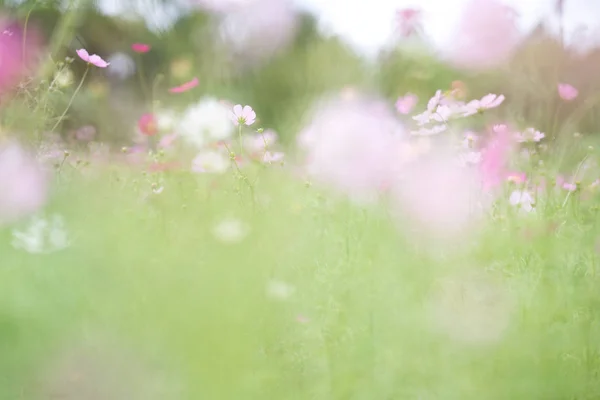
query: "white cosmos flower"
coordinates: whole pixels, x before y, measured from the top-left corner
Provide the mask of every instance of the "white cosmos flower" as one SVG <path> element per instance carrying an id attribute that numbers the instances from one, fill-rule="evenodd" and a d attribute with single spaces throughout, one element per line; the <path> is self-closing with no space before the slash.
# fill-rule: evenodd
<path id="1" fill-rule="evenodd" d="M 212 150 L 205 150 L 200 153 L 196 156 L 192 162 L 192 171 L 199 173 L 223 173 L 227 171 L 230 165 L 230 161 L 227 157 L 222 151 Z"/>
<path id="2" fill-rule="evenodd" d="M 178 124 L 177 131 L 182 138 L 189 143 L 195 145 L 200 148 L 204 146 L 207 142 L 214 141 L 224 140 L 228 138 L 232 135 L 234 128 L 233 124 L 230 118 L 230 109 L 213 98 L 207 98 L 187 108 Z"/>
<path id="3" fill-rule="evenodd" d="M 62 250 L 70 246 L 71 240 L 68 234 L 63 217 L 59 215 L 53 215 L 49 218 L 45 218 L 38 216 L 32 218 L 27 226 L 22 230 L 16 229 L 12 231 L 13 238 L 12 244 L 15 248 L 24 250 L 30 253 L 37 254 L 50 253 Z"/>
<path id="4" fill-rule="evenodd" d="M 535 201 L 531 194 L 525 191 L 516 190 L 511 193 L 509 200 L 510 204 L 523 210 L 529 212 L 534 209 Z"/>

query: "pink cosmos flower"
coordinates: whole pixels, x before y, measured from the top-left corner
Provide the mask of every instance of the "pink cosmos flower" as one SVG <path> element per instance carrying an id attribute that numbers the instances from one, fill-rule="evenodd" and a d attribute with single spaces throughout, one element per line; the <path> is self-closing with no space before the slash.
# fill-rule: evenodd
<path id="1" fill-rule="evenodd" d="M 520 40 L 520 33 L 516 23 L 517 13 L 500 0 L 470 0 L 463 8 L 463 12 L 458 24 L 456 31 L 452 36 L 447 46 L 450 60 L 459 66 L 475 69 L 493 68 L 509 59 Z"/>
<path id="2" fill-rule="evenodd" d="M 468 116 L 476 114 L 483 111 L 497 107 L 502 104 L 505 99 L 504 95 L 489 94 L 478 100 L 473 100 L 466 104 L 464 108 L 464 116 Z"/>
<path id="3" fill-rule="evenodd" d="M 245 124 L 249 126 L 253 124 L 256 120 L 256 114 L 252 108 L 248 105 L 244 106 L 238 104 L 233 107 L 233 111 L 231 116 L 232 120 L 236 126 Z"/>
<path id="4" fill-rule="evenodd" d="M 396 103 L 396 108 L 399 113 L 405 115 L 410 113 L 418 102 L 418 97 L 412 93 L 408 93 L 404 96 L 399 98 Z"/>
<path id="5" fill-rule="evenodd" d="M 101 68 L 105 68 L 109 66 L 111 64 L 104 60 L 99 56 L 95 54 L 91 55 L 90 56 L 86 49 L 80 49 L 75 51 L 77 52 L 77 53 L 80 58 L 84 61 L 97 67 Z"/>
<path id="6" fill-rule="evenodd" d="M 149 44 L 139 43 L 133 43 L 131 46 L 132 50 L 137 53 L 146 53 L 150 51 L 151 50 L 151 46 Z"/>
<path id="7" fill-rule="evenodd" d="M 466 233 L 476 220 L 478 204 L 483 201 L 483 195 L 481 190 L 479 173 L 476 169 L 465 168 L 455 161 L 456 155 L 439 151 L 434 152 L 410 165 L 405 166 L 404 174 L 393 186 L 393 196 L 404 215 L 412 220 L 416 228 L 425 228 L 430 235 L 439 236 L 446 238 L 454 237 L 460 233 Z"/>
<path id="8" fill-rule="evenodd" d="M 560 83 L 559 85 L 558 83 L 558 91 L 560 98 L 564 100 L 569 102 L 573 100 L 578 96 L 579 92 L 576 88 L 569 84 L 564 83 Z"/>
<path id="9" fill-rule="evenodd" d="M 515 133 L 515 137 L 516 141 L 520 143 L 529 142 L 540 142 L 545 136 L 545 134 L 531 127 L 523 131 L 524 132 L 519 132 Z"/>
<path id="10" fill-rule="evenodd" d="M 512 148 L 512 142 L 509 128 L 505 125 L 496 125 L 493 129 L 494 136 L 483 150 L 482 155 L 482 160 L 480 164 L 480 169 L 482 176 L 484 190 L 489 190 L 501 184 L 506 173 L 506 167 Z"/>
<path id="11" fill-rule="evenodd" d="M 305 150 L 306 160 L 305 168 L 315 181 L 344 193 L 361 202 L 371 202 L 379 196 L 379 189 L 391 176 L 397 158 L 393 151 L 397 144 L 398 137 L 402 136 L 403 130 L 392 113 L 380 106 L 383 102 L 359 97 L 352 100 L 340 100 L 322 104 L 310 125 L 302 131 L 298 138 L 300 146 Z"/>
<path id="12" fill-rule="evenodd" d="M 38 164 L 34 157 L 29 154 L 19 145 L 15 142 L 0 144 L 0 224 L 13 222 L 20 218 L 38 211 L 46 202 L 48 195 L 48 186 L 47 175 L 43 168 Z"/>
<path id="13" fill-rule="evenodd" d="M 154 114 L 150 113 L 146 113 L 141 116 L 138 121 L 138 128 L 141 133 L 146 136 L 152 136 L 158 133 L 158 129 L 156 121 Z"/>
<path id="14" fill-rule="evenodd" d="M 419 27 L 420 23 L 421 15 L 421 11 L 417 9 L 411 8 L 405 8 L 397 11 L 397 18 L 398 24 L 400 31 L 401 37 L 408 37 L 416 33 Z"/>
<path id="15" fill-rule="evenodd" d="M 519 184 L 523 183 L 527 181 L 527 177 L 526 173 L 522 172 L 509 172 L 506 177 L 506 181 L 511 182 L 518 184 Z"/>
<path id="16" fill-rule="evenodd" d="M 196 76 L 191 80 L 181 85 L 174 87 L 170 89 L 169 90 L 170 93 L 182 93 L 190 90 L 195 87 L 199 85 L 199 80 Z"/>

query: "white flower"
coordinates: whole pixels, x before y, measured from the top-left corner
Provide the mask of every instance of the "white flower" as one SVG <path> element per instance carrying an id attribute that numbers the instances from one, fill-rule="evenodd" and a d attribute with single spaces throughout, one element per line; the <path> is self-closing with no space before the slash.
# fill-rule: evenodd
<path id="1" fill-rule="evenodd" d="M 238 219 L 232 218 L 227 218 L 220 221 L 213 229 L 213 235 L 219 240 L 223 242 L 229 243 L 233 243 L 241 241 L 249 232 L 249 228 L 243 222 Z"/>
<path id="2" fill-rule="evenodd" d="M 271 298 L 279 300 L 283 300 L 287 299 L 292 296 L 295 291 L 295 288 L 285 282 L 276 280 L 271 280 L 267 285 L 266 292 L 267 290 L 267 296 Z"/>
<path id="3" fill-rule="evenodd" d="M 223 173 L 227 171 L 230 165 L 230 161 L 227 157 L 223 152 L 215 150 L 205 150 L 200 153 L 196 156 L 192 162 L 192 171 L 199 173 Z"/>
<path id="4" fill-rule="evenodd" d="M 177 122 L 176 113 L 172 110 L 164 110 L 156 113 L 156 121 L 157 127 L 160 132 L 168 132 L 172 131 L 175 127 Z"/>
<path id="5" fill-rule="evenodd" d="M 110 63 L 110 68 L 107 69 L 107 74 L 114 76 L 122 80 L 126 79 L 134 74 L 136 70 L 135 62 L 127 53 L 117 52 L 108 57 L 106 61 Z"/>
<path id="6" fill-rule="evenodd" d="M 73 72 L 68 68 L 66 67 L 56 72 L 54 80 L 58 87 L 63 88 L 70 86 L 73 82 L 74 77 L 73 76 Z"/>
<path id="7" fill-rule="evenodd" d="M 233 132 L 234 128 L 230 118 L 230 109 L 215 99 L 211 98 L 207 98 L 196 104 L 189 107 L 184 113 L 178 125 L 177 130 L 181 137 L 186 141 L 200 148 L 208 141 L 214 141 L 223 140 L 229 138 Z"/>
<path id="8" fill-rule="evenodd" d="M 459 159 L 460 164 L 464 166 L 470 165 L 473 164 L 479 164 L 481 161 L 482 156 L 481 152 L 473 151 L 471 151 L 466 153 L 460 154 Z"/>
<path id="9" fill-rule="evenodd" d="M 528 192 L 516 190 L 511 193 L 509 200 L 510 204 L 523 210 L 529 212 L 534 209 L 535 201 L 533 197 Z"/>
<path id="10" fill-rule="evenodd" d="M 71 242 L 67 231 L 65 225 L 64 219 L 59 215 L 54 215 L 47 219 L 40 217 L 34 217 L 24 230 L 12 230 L 13 239 L 12 244 L 15 248 L 24 250 L 30 253 L 39 254 L 56 252 L 64 249 L 70 246 Z"/>

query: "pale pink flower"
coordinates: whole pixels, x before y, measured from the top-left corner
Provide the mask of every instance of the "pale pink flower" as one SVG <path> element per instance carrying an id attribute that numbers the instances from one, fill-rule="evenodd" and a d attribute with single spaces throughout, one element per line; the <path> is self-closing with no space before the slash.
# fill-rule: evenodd
<path id="1" fill-rule="evenodd" d="M 233 107 L 233 111 L 231 116 L 232 120 L 236 126 L 239 125 L 244 125 L 244 124 L 249 126 L 253 124 L 256 120 L 256 114 L 252 108 L 248 105 L 244 106 L 238 104 Z"/>
<path id="2" fill-rule="evenodd" d="M 396 108 L 399 113 L 405 115 L 410 113 L 418 102 L 418 97 L 414 94 L 408 92 L 405 96 L 398 98 L 396 104 Z"/>
<path id="3" fill-rule="evenodd" d="M 417 32 L 421 22 L 421 11 L 417 9 L 411 8 L 405 8 L 397 11 L 397 21 L 401 36 L 405 37 L 409 37 Z"/>
<path id="4" fill-rule="evenodd" d="M 502 104 L 505 99 L 504 95 L 489 94 L 478 100 L 473 100 L 468 103 L 464 106 L 464 116 L 470 116 L 489 109 L 495 108 Z"/>
<path id="5" fill-rule="evenodd" d="M 456 161 L 456 155 L 435 152 L 405 167 L 404 174 L 393 186 L 393 194 L 398 206 L 405 216 L 411 218 L 417 227 L 424 228 L 431 234 L 435 236 L 451 237 L 459 233 L 465 233 L 468 228 L 472 227 L 478 216 L 478 211 L 483 199 L 480 184 L 479 172 L 475 169 L 465 168 Z"/>
<path id="6" fill-rule="evenodd" d="M 559 95 L 563 100 L 568 101 L 572 101 L 578 96 L 579 92 L 576 88 L 569 84 L 564 83 L 560 83 L 559 85 L 558 83 L 558 91 Z"/>
<path id="7" fill-rule="evenodd" d="M 179 136 L 175 133 L 171 134 L 168 134 L 163 136 L 160 140 L 158 144 L 158 147 L 163 148 L 163 149 L 170 148 L 174 143 L 177 139 L 178 137 Z"/>
<path id="8" fill-rule="evenodd" d="M 464 138 L 462 142 L 462 147 L 465 148 L 472 148 L 476 145 L 479 140 L 479 137 L 476 132 L 468 131 L 464 133 Z"/>
<path id="9" fill-rule="evenodd" d="M 458 66 L 479 69 L 492 68 L 507 61 L 520 41 L 521 37 L 516 21 L 516 12 L 501 1 L 497 0 L 470 0 L 464 7 L 455 33 L 450 36 L 450 41 L 447 45 L 450 60 Z"/>
<path id="10" fill-rule="evenodd" d="M 261 156 L 264 152 L 275 144 L 277 140 L 277 134 L 272 130 L 265 130 L 264 132 L 251 135 L 248 135 L 243 138 L 244 150 L 248 153 L 252 155 L 257 155 Z"/>
<path id="11" fill-rule="evenodd" d="M 48 187 L 47 174 L 33 156 L 28 153 L 16 142 L 0 144 L 0 224 L 13 222 L 29 214 L 35 213 L 45 204 L 48 196 Z"/>
<path id="12" fill-rule="evenodd" d="M 512 148 L 512 144 L 510 132 L 506 125 L 496 125 L 493 129 L 494 135 L 486 146 L 482 152 L 482 160 L 480 164 L 480 170 L 482 175 L 483 185 L 484 189 L 488 190 L 500 185 L 506 173 L 506 168 Z"/>
<path id="13" fill-rule="evenodd" d="M 435 125 L 429 128 L 422 127 L 417 130 L 414 131 L 410 131 L 411 135 L 420 136 L 430 136 L 439 134 L 446 131 L 448 127 L 446 126 L 448 125 Z"/>
<path id="14" fill-rule="evenodd" d="M 191 89 L 196 87 L 199 83 L 199 79 L 195 76 L 193 79 L 189 81 L 178 86 L 174 87 L 170 89 L 169 90 L 170 93 L 182 93 L 191 90 Z"/>
<path id="15" fill-rule="evenodd" d="M 263 158 L 263 162 L 267 164 L 277 163 L 278 162 L 282 162 L 284 158 L 284 153 L 280 152 L 270 152 L 268 151 L 264 153 Z"/>
<path id="16" fill-rule="evenodd" d="M 109 66 L 111 64 L 104 60 L 99 56 L 95 54 L 91 55 L 90 56 L 86 49 L 80 49 L 76 51 L 79 57 L 84 61 L 97 67 L 101 68 L 105 68 Z"/>
<path id="17" fill-rule="evenodd" d="M 312 122 L 298 137 L 300 145 L 306 152 L 306 170 L 317 182 L 343 192 L 360 201 L 371 201 L 378 195 L 379 189 L 393 172 L 392 168 L 396 159 L 393 151 L 402 132 L 402 128 L 392 114 L 384 107 L 380 107 L 384 103 L 359 97 L 353 100 L 333 101 L 320 107 Z"/>
<path id="18" fill-rule="evenodd" d="M 139 43 L 133 43 L 131 46 L 132 50 L 137 53 L 146 53 L 150 51 L 151 50 L 151 46 L 149 44 Z"/>
<path id="19" fill-rule="evenodd" d="M 530 127 L 523 131 L 524 132 L 519 132 L 515 133 L 515 137 L 516 141 L 520 143 L 529 142 L 538 142 L 542 140 L 545 136 L 545 134 L 535 129 Z"/>

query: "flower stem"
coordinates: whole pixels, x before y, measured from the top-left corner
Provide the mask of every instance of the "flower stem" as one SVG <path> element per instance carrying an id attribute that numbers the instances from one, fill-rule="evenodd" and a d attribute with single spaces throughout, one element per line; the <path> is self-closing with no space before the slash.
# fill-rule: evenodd
<path id="1" fill-rule="evenodd" d="M 64 118 L 71 106 L 76 96 L 80 90 L 90 69 L 90 64 L 88 63 L 87 67 L 83 76 L 78 86 L 74 92 L 67 106 L 62 114 L 59 118 L 56 123 L 51 130 L 50 133 L 54 132 L 58 126 Z"/>
<path id="2" fill-rule="evenodd" d="M 140 81 L 140 84 L 146 98 L 151 97 L 151 94 L 149 89 L 146 83 L 143 70 L 143 63 L 141 57 L 138 53 L 138 66 L 137 68 L 138 74 L 137 74 Z"/>
<path id="3" fill-rule="evenodd" d="M 243 149 L 242 132 L 242 126 L 241 122 L 238 126 L 238 135 L 240 150 L 240 155 L 241 157 L 243 153 Z"/>

